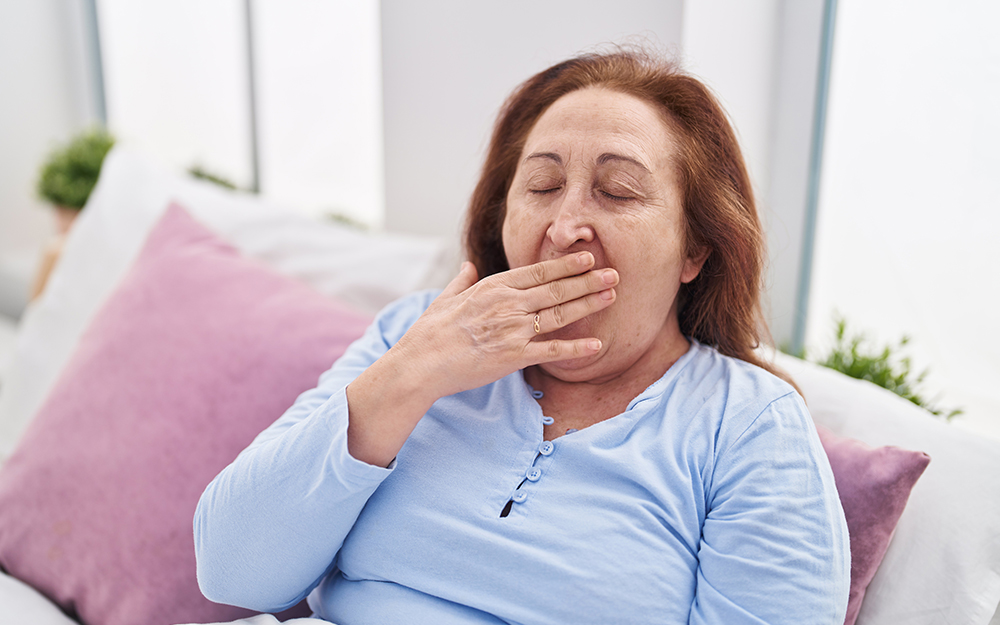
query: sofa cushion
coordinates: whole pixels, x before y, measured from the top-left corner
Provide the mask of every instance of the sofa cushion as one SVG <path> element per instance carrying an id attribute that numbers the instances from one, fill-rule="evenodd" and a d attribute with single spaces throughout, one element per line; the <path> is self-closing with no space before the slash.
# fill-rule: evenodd
<path id="1" fill-rule="evenodd" d="M 85 331 L 77 348 L 18 447 L 0 472 L 0 566 L 36 588 L 83 622 L 106 625 L 222 621 L 247 616 L 247 611 L 208 602 L 200 593 L 195 576 L 192 518 L 199 496 L 209 481 L 319 377 L 365 328 L 369 318 L 318 294 L 307 286 L 246 259 L 175 205 L 158 222 L 130 271 Z"/>

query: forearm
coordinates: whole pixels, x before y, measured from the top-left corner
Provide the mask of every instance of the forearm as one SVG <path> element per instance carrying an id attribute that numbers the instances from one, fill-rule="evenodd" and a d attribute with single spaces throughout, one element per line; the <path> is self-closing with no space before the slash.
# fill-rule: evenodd
<path id="1" fill-rule="evenodd" d="M 339 391 L 306 417 L 291 424 L 277 423 L 273 427 L 281 433 L 258 442 L 246 450 L 209 485 L 199 502 L 194 524 L 198 577 L 203 593 L 211 600 L 264 611 L 278 610 L 296 604 L 327 573 L 362 508 L 389 471 L 356 461 L 347 453 L 347 405 L 344 393 Z"/>
<path id="2" fill-rule="evenodd" d="M 380 467 L 389 466 L 419 421 L 439 397 L 435 391 L 433 381 L 422 366 L 419 359 L 409 359 L 396 346 L 355 379 L 346 390 L 349 413 L 349 424 L 347 432 L 347 443 L 350 454 L 358 460 Z"/>

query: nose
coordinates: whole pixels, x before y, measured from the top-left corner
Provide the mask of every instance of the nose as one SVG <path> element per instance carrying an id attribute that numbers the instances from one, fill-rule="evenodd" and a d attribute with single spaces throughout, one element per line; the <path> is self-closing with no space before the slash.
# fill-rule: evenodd
<path id="1" fill-rule="evenodd" d="M 557 249 L 568 250 L 578 243 L 589 243 L 595 240 L 595 232 L 591 217 L 591 212 L 587 207 L 589 199 L 585 191 L 571 188 L 557 205 L 553 207 L 555 211 L 546 233 Z"/>

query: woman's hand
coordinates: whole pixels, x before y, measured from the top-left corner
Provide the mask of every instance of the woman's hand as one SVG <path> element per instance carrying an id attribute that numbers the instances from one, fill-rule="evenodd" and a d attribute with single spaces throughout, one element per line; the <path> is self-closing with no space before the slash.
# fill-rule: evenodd
<path id="1" fill-rule="evenodd" d="M 547 339 L 543 336 L 613 304 L 618 275 L 614 269 L 591 270 L 595 258 L 588 252 L 581 252 L 496 274 L 477 282 L 476 268 L 469 262 L 394 347 L 357 378 L 346 390 L 349 408 L 348 449 L 356 459 L 385 467 L 392 460 L 422 416 L 438 398 L 488 384 L 530 365 L 592 355 L 599 351 L 602 343 L 594 337 L 567 340 Z"/>

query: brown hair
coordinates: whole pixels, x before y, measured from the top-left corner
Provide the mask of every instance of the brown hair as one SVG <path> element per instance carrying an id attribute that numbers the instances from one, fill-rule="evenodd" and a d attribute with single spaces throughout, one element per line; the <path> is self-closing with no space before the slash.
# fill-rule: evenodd
<path id="1" fill-rule="evenodd" d="M 466 221 L 466 252 L 481 277 L 508 270 L 501 232 L 506 210 L 506 197 L 528 134 L 547 108 L 565 94 L 594 85 L 621 92 L 651 103 L 664 111 L 679 142 L 677 166 L 683 190 L 687 253 L 690 257 L 708 249 L 708 256 L 697 278 L 681 287 L 678 305 L 680 329 L 685 334 L 726 354 L 776 372 L 753 352 L 766 328 L 760 310 L 759 294 L 763 260 L 763 238 L 749 178 L 735 135 L 722 108 L 707 87 L 672 63 L 641 51 L 619 49 L 611 53 L 583 55 L 552 66 L 527 80 L 514 91 L 501 110 L 495 126 L 482 173 L 471 200 Z"/>

